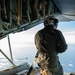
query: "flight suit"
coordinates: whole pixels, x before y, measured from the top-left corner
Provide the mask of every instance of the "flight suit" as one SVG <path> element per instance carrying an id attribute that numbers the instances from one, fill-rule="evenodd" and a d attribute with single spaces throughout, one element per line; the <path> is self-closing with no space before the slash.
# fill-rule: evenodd
<path id="1" fill-rule="evenodd" d="M 46 27 L 36 33 L 35 38 L 35 44 L 37 49 L 37 53 L 36 58 L 38 59 L 39 54 L 40 56 L 40 60 L 41 61 L 37 62 L 40 67 L 40 68 L 44 70 L 44 69 L 48 69 L 52 74 L 53 75 L 63 75 L 63 69 L 59 61 L 59 59 L 58 54 L 66 51 L 67 47 L 67 45 L 64 37 L 61 31 L 57 30 L 58 29 L 53 29 L 48 26 L 46 26 Z"/>

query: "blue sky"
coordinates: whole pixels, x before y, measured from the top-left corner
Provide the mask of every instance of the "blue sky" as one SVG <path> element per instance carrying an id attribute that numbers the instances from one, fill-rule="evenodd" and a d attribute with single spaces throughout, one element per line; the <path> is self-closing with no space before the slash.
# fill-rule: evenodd
<path id="1" fill-rule="evenodd" d="M 61 30 L 64 35 L 65 38 L 68 44 L 75 44 L 75 21 L 70 21 L 72 22 L 60 22 L 58 28 L 59 29 Z"/>
<path id="2" fill-rule="evenodd" d="M 59 25 L 60 25 L 59 29 L 65 31 L 75 31 L 75 21 L 72 21 L 68 22 L 60 22 Z"/>

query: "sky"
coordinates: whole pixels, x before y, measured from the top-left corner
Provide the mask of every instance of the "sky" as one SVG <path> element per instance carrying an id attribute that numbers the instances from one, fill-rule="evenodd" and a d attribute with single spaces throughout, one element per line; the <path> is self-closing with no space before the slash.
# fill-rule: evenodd
<path id="1" fill-rule="evenodd" d="M 75 21 L 70 21 L 72 22 L 63 22 L 59 23 L 58 29 L 60 29 L 64 35 L 65 38 L 68 44 L 75 44 Z"/>
<path id="2" fill-rule="evenodd" d="M 32 54 L 32 59 L 35 55 L 36 51 L 36 50 L 34 42 L 34 37 L 37 31 L 41 30 L 44 26 L 42 25 L 44 24 L 39 24 L 39 25 L 32 28 L 28 30 L 22 32 L 14 33 L 16 34 L 11 34 L 9 35 L 11 44 L 11 47 L 13 51 L 13 57 L 16 58 L 20 58 L 21 60 L 21 56 L 20 56 L 17 54 L 21 52 L 20 51 L 27 53 L 29 53 L 29 54 L 25 54 L 27 55 L 31 54 L 31 53 L 34 53 L 34 55 Z M 59 22 L 58 25 L 58 29 L 61 30 L 65 38 L 67 43 L 70 44 L 74 44 L 75 46 L 75 21 L 70 21 L 72 22 Z M 4 53 L 5 51 L 6 56 L 7 54 L 9 58 L 10 56 L 9 49 L 7 37 L 1 40 L 0 41 L 0 48 Z M 4 58 L 4 57 L 0 52 L 0 58 Z M 25 53 L 21 53 L 23 58 L 24 57 L 26 56 L 22 54 L 24 54 Z M 27 51 L 31 49 L 32 49 L 31 51 Z M 68 64 L 71 66 L 72 66 L 72 64 Z"/>

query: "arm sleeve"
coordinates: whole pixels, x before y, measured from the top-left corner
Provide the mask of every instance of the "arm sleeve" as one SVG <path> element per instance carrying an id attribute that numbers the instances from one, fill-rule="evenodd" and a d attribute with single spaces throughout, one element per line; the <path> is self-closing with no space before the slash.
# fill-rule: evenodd
<path id="1" fill-rule="evenodd" d="M 61 31 L 58 31 L 57 36 L 57 46 L 58 44 L 57 49 L 59 53 L 65 52 L 68 46 L 66 43 L 65 39 Z"/>
<path id="2" fill-rule="evenodd" d="M 39 41 L 40 35 L 39 37 L 39 33 L 38 31 L 35 35 L 34 41 L 35 43 L 35 45 L 38 51 L 39 47 L 38 49 L 39 46 Z"/>

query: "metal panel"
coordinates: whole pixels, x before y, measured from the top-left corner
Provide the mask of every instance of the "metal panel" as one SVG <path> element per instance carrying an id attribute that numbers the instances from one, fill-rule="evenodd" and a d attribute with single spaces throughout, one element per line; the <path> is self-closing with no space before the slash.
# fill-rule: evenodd
<path id="1" fill-rule="evenodd" d="M 53 0 L 61 12 L 62 14 L 71 15 L 75 16 L 75 0 Z"/>

